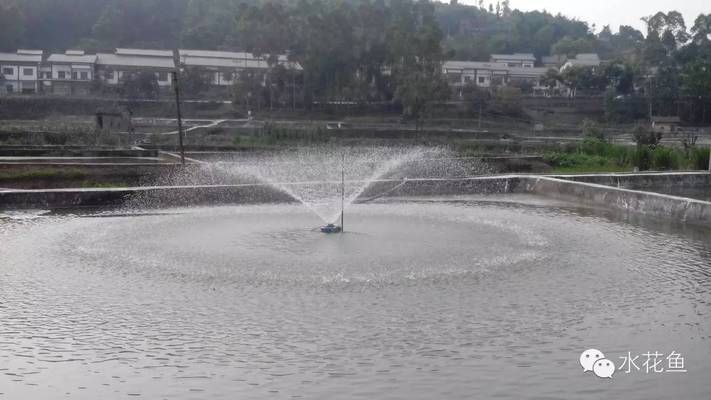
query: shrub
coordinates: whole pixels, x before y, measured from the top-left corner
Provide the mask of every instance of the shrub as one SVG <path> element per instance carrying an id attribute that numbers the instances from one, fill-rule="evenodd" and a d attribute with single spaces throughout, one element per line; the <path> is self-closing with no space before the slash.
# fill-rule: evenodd
<path id="1" fill-rule="evenodd" d="M 698 148 L 698 147 L 691 150 L 690 159 L 690 168 L 698 170 L 707 170 L 709 167 L 710 148 Z"/>
<path id="2" fill-rule="evenodd" d="M 654 170 L 662 170 L 679 169 L 681 164 L 680 160 L 681 158 L 679 152 L 671 148 L 658 146 L 652 151 L 651 164 Z"/>
<path id="3" fill-rule="evenodd" d="M 589 119 L 585 119 L 582 124 L 582 131 L 584 136 L 591 138 L 597 139 L 603 141 L 605 140 L 605 136 L 603 130 L 599 127 L 597 123 Z"/>
<path id="4" fill-rule="evenodd" d="M 58 133 L 52 132 L 50 133 L 45 133 L 44 138 L 45 142 L 50 145 L 63 145 L 67 144 L 69 138 L 67 133 Z"/>
<path id="5" fill-rule="evenodd" d="M 652 159 L 651 150 L 645 146 L 641 146 L 636 148 L 632 155 L 632 164 L 638 168 L 641 171 L 650 169 L 651 165 L 651 157 Z"/>
<path id="6" fill-rule="evenodd" d="M 634 129 L 633 136 L 638 146 L 645 146 L 643 145 L 652 146 L 656 146 L 660 141 L 662 137 L 662 133 L 656 133 L 646 127 L 642 125 L 637 125 Z"/>
<path id="7" fill-rule="evenodd" d="M 611 145 L 605 141 L 599 138 L 591 137 L 586 137 L 583 141 L 579 147 L 579 151 L 584 154 L 591 155 L 603 156 L 609 154 Z"/>

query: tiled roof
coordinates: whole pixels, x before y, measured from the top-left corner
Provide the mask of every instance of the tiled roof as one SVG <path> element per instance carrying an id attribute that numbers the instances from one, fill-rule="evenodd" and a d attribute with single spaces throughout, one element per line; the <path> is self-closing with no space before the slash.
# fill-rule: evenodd
<path id="1" fill-rule="evenodd" d="M 600 60 L 598 54 L 592 53 L 581 53 L 576 56 L 575 59 L 581 61 L 585 60 L 586 61 L 595 61 L 599 62 Z"/>
<path id="2" fill-rule="evenodd" d="M 157 68 L 174 69 L 175 67 L 173 59 L 169 57 L 136 56 L 111 54 L 109 53 L 97 53 L 97 64 L 101 65 L 114 66 L 141 67 Z"/>
<path id="3" fill-rule="evenodd" d="M 44 53 L 44 51 L 42 50 L 26 49 L 18 49 L 17 52 L 17 54 L 24 55 L 37 55 L 42 56 Z"/>
<path id="4" fill-rule="evenodd" d="M 445 61 L 442 68 L 449 69 L 488 69 L 505 70 L 509 67 L 504 63 L 479 62 L 477 61 Z"/>
<path id="5" fill-rule="evenodd" d="M 115 54 L 119 55 L 134 56 L 161 57 L 173 57 L 173 51 L 169 50 L 140 49 L 120 48 L 116 48 Z"/>
<path id="6" fill-rule="evenodd" d="M 236 59 L 249 59 L 254 58 L 253 54 L 244 52 L 217 51 L 207 50 L 200 50 L 180 49 L 179 53 L 181 57 L 186 56 L 192 57 L 211 58 Z"/>
<path id="7" fill-rule="evenodd" d="M 0 53 L 0 62 L 8 62 L 31 63 L 40 63 L 42 60 L 42 55 L 16 54 L 18 53 Z"/>
<path id="8" fill-rule="evenodd" d="M 195 50 L 183 50 L 179 50 L 180 58 L 180 62 L 188 66 L 201 66 L 221 68 L 268 68 L 268 64 L 265 58 L 256 58 L 252 53 L 238 52 L 215 51 Z M 285 64 L 296 69 L 302 69 L 298 63 L 290 63 L 285 55 L 281 55 L 278 59 L 279 64 Z"/>
<path id="9" fill-rule="evenodd" d="M 60 54 L 52 54 L 48 57 L 47 62 L 54 63 L 96 63 L 97 59 L 97 55 L 82 55 Z"/>
<path id="10" fill-rule="evenodd" d="M 518 60 L 523 61 L 535 61 L 535 56 L 531 53 L 515 53 L 513 54 L 492 54 L 491 57 L 493 59 Z"/>
<path id="11" fill-rule="evenodd" d="M 508 69 L 511 77 L 538 77 L 542 76 L 546 74 L 548 70 L 548 68 L 541 67 L 531 68 L 509 67 Z"/>

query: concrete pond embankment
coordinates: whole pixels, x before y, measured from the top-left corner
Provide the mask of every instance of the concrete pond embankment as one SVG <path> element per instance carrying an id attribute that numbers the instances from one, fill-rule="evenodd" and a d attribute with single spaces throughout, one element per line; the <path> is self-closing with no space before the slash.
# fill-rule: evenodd
<path id="1" fill-rule="evenodd" d="M 682 188 L 692 186 L 710 186 L 711 176 L 708 172 L 683 172 L 675 173 L 613 174 L 571 175 L 567 176 L 515 175 L 486 176 L 456 179 L 431 179 L 381 180 L 373 182 L 360 197 L 360 202 L 384 197 L 437 196 L 497 193 L 502 194 L 527 193 L 589 206 L 642 215 L 654 218 L 679 221 L 697 225 L 711 226 L 711 202 L 654 192 L 632 189 L 636 187 L 651 188 L 663 185 L 673 188 Z M 0 209 L 43 208 L 100 207 L 127 205 L 134 207 L 153 207 L 186 206 L 205 204 L 237 204 L 278 203 L 294 201 L 289 195 L 273 186 L 264 184 L 239 184 L 232 185 L 176 186 L 158 186 L 123 188 L 91 189 L 11 190 L 0 190 Z"/>

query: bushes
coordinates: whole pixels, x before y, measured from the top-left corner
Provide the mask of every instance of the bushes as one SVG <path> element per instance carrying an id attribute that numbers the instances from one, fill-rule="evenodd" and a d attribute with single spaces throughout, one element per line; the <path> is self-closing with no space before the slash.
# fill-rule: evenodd
<path id="1" fill-rule="evenodd" d="M 645 146 L 638 146 L 633 152 L 631 160 L 631 166 L 636 167 L 641 171 L 647 170 L 651 168 L 652 162 L 652 156 L 650 148 Z"/>
<path id="2" fill-rule="evenodd" d="M 710 152 L 708 148 L 694 148 L 690 153 L 689 157 L 691 161 L 690 169 L 703 170 L 707 170 L 709 167 L 709 162 Z"/>
<path id="3" fill-rule="evenodd" d="M 650 170 L 668 170 L 689 169 L 704 170 L 708 169 L 709 157 L 709 148 L 694 148 L 687 153 L 682 149 L 660 146 L 639 146 L 633 147 L 614 145 L 602 140 L 588 137 L 574 149 L 566 149 L 562 151 L 544 154 L 544 160 L 560 172 L 619 171 L 631 170 L 636 167 L 641 171 Z"/>
<path id="4" fill-rule="evenodd" d="M 652 152 L 651 162 L 653 170 L 675 170 L 680 168 L 681 164 L 681 154 L 678 150 L 666 147 L 657 146 Z"/>

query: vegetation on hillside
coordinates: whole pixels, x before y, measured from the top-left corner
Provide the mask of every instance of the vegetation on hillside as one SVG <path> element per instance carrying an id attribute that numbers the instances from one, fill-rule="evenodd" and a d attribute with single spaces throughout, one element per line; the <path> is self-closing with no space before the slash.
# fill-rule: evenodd
<path id="1" fill-rule="evenodd" d="M 711 121 L 711 14 L 700 15 L 691 23 L 674 10 L 644 17 L 648 29 L 644 33 L 626 25 L 615 29 L 605 25 L 599 32 L 585 22 L 540 11 L 524 12 L 512 9 L 508 1 L 494 2 L 479 1 L 476 5 L 443 4 L 424 0 L 239 0 L 0 0 L 0 49 L 37 48 L 54 51 L 75 47 L 96 51 L 111 51 L 114 47 L 183 48 L 243 50 L 266 56 L 271 68 L 262 76 L 241 77 L 233 94 L 238 104 L 274 105 L 311 104 L 315 102 L 398 102 L 405 115 L 417 121 L 429 112 L 430 102 L 447 99 L 449 94 L 439 66 L 444 59 L 488 60 L 492 53 L 530 52 L 539 58 L 549 55 L 570 56 L 595 51 L 606 63 L 600 68 L 571 67 L 562 73 L 551 71 L 544 81 L 552 87 L 560 83 L 580 94 L 605 95 L 608 122 L 629 121 L 652 115 L 680 115 L 685 122 L 704 123 Z M 305 68 L 303 76 L 294 76 L 276 64 L 276 54 L 286 54 Z M 137 78 L 125 91 L 154 93 L 153 87 Z M 188 80 L 188 95 L 199 95 L 203 88 L 199 77 Z M 519 85 L 522 94 L 530 90 L 530 85 Z M 269 84 L 251 85 L 249 81 Z"/>

